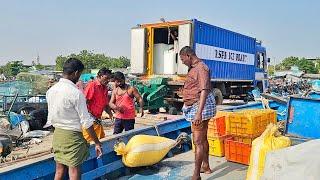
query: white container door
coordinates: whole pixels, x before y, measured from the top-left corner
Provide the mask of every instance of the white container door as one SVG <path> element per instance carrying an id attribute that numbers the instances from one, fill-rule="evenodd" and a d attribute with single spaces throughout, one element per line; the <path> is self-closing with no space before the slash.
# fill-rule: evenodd
<path id="1" fill-rule="evenodd" d="M 131 57 L 130 61 L 131 67 L 131 73 L 136 74 L 145 74 L 146 70 L 146 29 L 144 28 L 136 28 L 131 30 Z"/>
<path id="2" fill-rule="evenodd" d="M 178 41 L 179 49 L 178 54 L 182 48 L 186 46 L 191 46 L 191 40 L 192 28 L 191 30 L 192 23 L 188 24 L 179 25 L 178 36 Z M 188 67 L 186 65 L 182 64 L 180 57 L 178 56 L 177 74 L 182 75 L 183 75 L 187 74 L 188 70 Z"/>

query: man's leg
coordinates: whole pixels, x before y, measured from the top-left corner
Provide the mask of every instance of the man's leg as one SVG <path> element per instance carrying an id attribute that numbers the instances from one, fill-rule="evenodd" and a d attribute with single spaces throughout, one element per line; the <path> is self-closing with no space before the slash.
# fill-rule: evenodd
<path id="1" fill-rule="evenodd" d="M 98 138 L 99 139 L 101 139 L 105 137 L 105 135 L 103 127 L 101 124 L 96 124 L 95 128 L 94 126 L 94 131 L 95 131 Z"/>
<path id="2" fill-rule="evenodd" d="M 134 129 L 135 119 L 131 120 L 124 120 L 124 125 L 125 131 L 128 131 Z"/>
<path id="3" fill-rule="evenodd" d="M 75 166 L 77 167 L 69 167 L 69 179 L 72 180 L 80 180 L 80 166 Z"/>
<path id="4" fill-rule="evenodd" d="M 193 139 L 195 147 L 195 165 L 194 174 L 193 172 L 192 180 L 196 180 L 200 179 L 200 172 L 204 156 L 204 141 L 206 140 L 205 137 L 204 132 L 202 132 L 204 123 L 202 123 L 197 126 L 196 126 L 192 124 L 193 132 Z"/>
<path id="5" fill-rule="evenodd" d="M 204 140 L 203 144 L 204 152 L 202 165 L 201 169 L 201 173 L 210 174 L 212 173 L 212 170 L 210 169 L 209 160 L 209 146 L 207 138 L 208 122 L 209 121 L 203 121 L 203 129 L 202 133 L 203 132 L 205 137 Z"/>
<path id="6" fill-rule="evenodd" d="M 112 134 L 117 134 L 122 133 L 123 129 L 122 120 L 120 119 L 115 119 L 114 129 L 114 133 Z"/>
<path id="7" fill-rule="evenodd" d="M 62 180 L 66 172 L 67 168 L 66 166 L 60 163 L 56 162 L 56 167 L 55 178 L 53 179 L 58 180 Z"/>

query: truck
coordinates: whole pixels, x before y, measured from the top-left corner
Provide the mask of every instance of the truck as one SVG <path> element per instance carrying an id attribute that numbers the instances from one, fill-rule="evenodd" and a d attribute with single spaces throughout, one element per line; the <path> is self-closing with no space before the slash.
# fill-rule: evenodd
<path id="1" fill-rule="evenodd" d="M 267 67 L 267 63 L 271 60 L 267 57 L 266 48 L 262 46 L 262 42 L 254 38 L 200 21 L 196 19 L 174 21 L 166 22 L 163 18 L 162 21 L 157 23 L 139 24 L 131 29 L 131 74 L 141 79 L 148 79 L 154 77 L 163 77 L 169 79 L 168 84 L 170 91 L 167 95 L 167 99 L 180 99 L 179 90 L 184 84 L 184 79 L 189 69 L 180 60 L 178 53 L 184 46 L 190 46 L 195 50 L 196 54 L 210 69 L 210 76 L 214 94 L 217 104 L 222 104 L 223 98 L 248 100 L 249 94 L 254 88 L 259 88 L 261 92 L 266 90 L 268 84 Z M 174 31 L 177 36 L 175 42 L 172 36 Z M 173 49 L 176 47 L 175 43 L 177 43 L 178 51 Z"/>

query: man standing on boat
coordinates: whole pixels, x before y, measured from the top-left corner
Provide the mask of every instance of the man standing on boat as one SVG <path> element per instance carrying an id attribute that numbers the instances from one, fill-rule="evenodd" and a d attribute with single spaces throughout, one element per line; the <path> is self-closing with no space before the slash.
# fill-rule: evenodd
<path id="1" fill-rule="evenodd" d="M 93 126 L 94 119 L 89 114 L 87 109 L 86 100 L 82 92 L 77 88 L 76 83 L 79 79 L 81 74 L 84 69 L 84 66 L 80 60 L 74 58 L 70 58 L 64 63 L 63 70 L 63 78 L 60 79 L 58 83 L 51 87 L 48 91 L 46 96 L 48 104 L 48 125 L 52 124 L 55 129 L 53 136 L 53 146 L 54 158 L 56 162 L 56 167 L 55 180 L 62 180 L 68 167 L 69 178 L 74 180 L 79 179 L 81 174 L 80 169 L 81 164 L 86 160 L 89 155 L 89 146 L 83 136 L 82 131 L 82 127 L 84 127 L 95 143 L 96 154 L 99 158 L 102 154 L 101 144 L 94 131 Z"/>
<path id="2" fill-rule="evenodd" d="M 140 107 L 141 117 L 144 115 L 143 108 L 144 105 L 143 100 L 141 96 L 136 88 L 125 83 L 125 76 L 122 72 L 118 72 L 113 73 L 114 87 L 110 101 L 109 105 L 115 112 L 115 117 L 114 134 L 117 134 L 122 133 L 123 130 L 128 131 L 134 129 L 135 119 L 136 115 L 135 110 L 135 100 L 139 103 Z"/>
<path id="3" fill-rule="evenodd" d="M 108 84 L 110 80 L 112 75 L 111 70 L 110 70 L 106 68 L 101 68 L 97 74 L 97 78 L 93 81 L 89 82 L 84 91 L 85 96 L 87 101 L 87 107 L 89 111 L 89 112 L 93 117 L 95 120 L 93 127 L 98 139 L 101 139 L 105 137 L 105 135 L 103 127 L 101 123 L 101 116 L 104 110 L 108 113 L 109 117 L 112 121 L 113 115 L 109 106 L 109 102 L 108 91 L 109 91 Z M 92 142 L 93 141 L 86 129 L 83 129 L 83 133 L 84 137 L 88 142 Z"/>
<path id="4" fill-rule="evenodd" d="M 194 180 L 201 179 L 200 172 L 208 174 L 212 173 L 209 163 L 209 145 L 207 140 L 207 136 L 208 122 L 216 113 L 215 102 L 214 96 L 211 92 L 211 88 L 210 75 L 209 69 L 196 55 L 194 51 L 191 47 L 187 46 L 181 49 L 179 54 L 181 59 L 182 63 L 189 67 L 189 68 L 185 83 L 182 90 L 184 104 L 183 111 L 186 120 L 191 121 L 192 125 L 191 125 L 193 136 L 193 140 L 195 147 L 195 167 L 194 172 L 192 178 Z"/>

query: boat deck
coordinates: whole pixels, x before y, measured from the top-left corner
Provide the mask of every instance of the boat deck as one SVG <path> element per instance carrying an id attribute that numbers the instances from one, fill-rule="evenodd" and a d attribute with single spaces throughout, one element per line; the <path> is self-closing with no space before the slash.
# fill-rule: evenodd
<path id="1" fill-rule="evenodd" d="M 193 172 L 194 164 L 194 154 L 191 150 L 187 152 L 183 153 L 174 156 L 170 158 L 167 158 L 160 162 L 155 165 L 147 167 L 134 169 L 130 169 L 130 173 L 128 175 L 118 178 L 118 180 L 151 180 L 166 179 L 170 180 L 177 179 L 186 180 L 191 178 Z M 210 179 L 221 180 L 242 180 L 246 178 L 246 175 L 248 166 L 243 165 L 226 161 L 225 157 L 217 157 L 211 156 L 209 157 L 211 168 L 215 171 L 211 174 L 201 174 L 202 179 L 212 180 Z"/>

